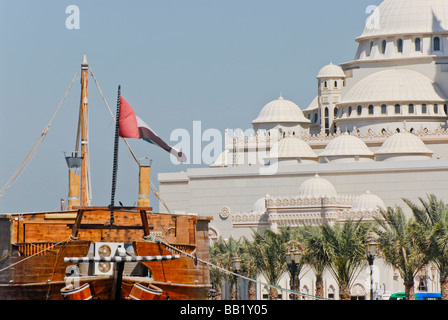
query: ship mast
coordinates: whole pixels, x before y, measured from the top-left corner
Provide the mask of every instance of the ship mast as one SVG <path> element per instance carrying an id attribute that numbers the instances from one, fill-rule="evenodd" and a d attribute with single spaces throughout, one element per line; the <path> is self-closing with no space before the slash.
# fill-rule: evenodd
<path id="1" fill-rule="evenodd" d="M 79 153 L 79 138 L 82 140 L 80 141 L 82 162 L 81 166 L 80 189 L 81 189 L 80 196 L 80 206 L 90 205 L 91 196 L 90 195 L 90 174 L 88 138 L 88 72 L 89 66 L 87 62 L 86 55 L 84 55 L 81 67 L 81 89 L 80 112 L 80 116 L 78 126 L 78 132 L 76 149 Z"/>

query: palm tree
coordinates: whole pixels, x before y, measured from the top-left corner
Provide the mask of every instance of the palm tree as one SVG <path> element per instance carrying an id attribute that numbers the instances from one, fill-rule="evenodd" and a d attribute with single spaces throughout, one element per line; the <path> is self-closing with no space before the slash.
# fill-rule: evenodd
<path id="1" fill-rule="evenodd" d="M 237 241 L 231 237 L 226 242 L 224 239 L 220 238 L 214 243 L 210 246 L 210 262 L 226 270 L 233 270 L 232 265 L 232 260 L 234 256 L 238 253 L 240 245 L 240 240 Z M 216 287 L 218 292 L 220 292 L 223 281 L 226 281 L 233 284 L 234 282 L 234 278 L 233 276 L 218 270 L 212 268 L 211 275 L 211 280 L 214 287 Z M 234 292 L 232 289 L 232 296 L 234 296 Z"/>
<path id="2" fill-rule="evenodd" d="M 432 261 L 438 270 L 440 275 L 441 295 L 443 300 L 448 300 L 448 247 L 447 243 L 448 237 L 448 206 L 442 201 L 437 200 L 436 196 L 432 194 L 428 196 L 428 202 L 419 197 L 422 207 L 418 206 L 407 199 L 403 199 L 406 204 L 411 208 L 415 221 L 413 228 L 414 234 L 420 249 L 425 255 L 428 261 Z"/>
<path id="3" fill-rule="evenodd" d="M 307 225 L 297 229 L 298 236 L 300 240 L 306 248 L 303 258 L 304 262 L 310 266 L 313 270 L 316 278 L 316 287 L 315 296 L 320 297 L 324 297 L 324 291 L 323 274 L 325 270 L 330 264 L 330 259 L 322 232 L 321 232 L 319 227 Z"/>
<path id="4" fill-rule="evenodd" d="M 240 273 L 251 279 L 255 279 L 257 276 L 257 270 L 255 258 L 251 253 L 252 242 L 247 239 L 248 238 L 243 238 L 240 244 L 240 255 L 242 262 L 242 267 Z M 255 282 L 249 281 L 248 285 L 249 295 L 249 300 L 256 300 Z"/>
<path id="5" fill-rule="evenodd" d="M 292 233 L 290 228 L 280 228 L 280 232 L 277 233 L 269 229 L 262 231 L 253 231 L 253 240 L 252 245 L 250 248 L 250 253 L 255 259 L 255 264 L 259 273 L 263 275 L 266 280 L 270 285 L 277 286 L 283 274 L 287 271 L 287 267 L 285 259 L 286 244 L 291 238 Z M 278 294 L 277 290 L 270 286 L 269 297 L 270 300 L 277 300 Z"/>
<path id="6" fill-rule="evenodd" d="M 412 230 L 413 221 L 410 219 L 408 220 L 400 207 L 396 206 L 395 208 L 389 208 L 381 211 L 382 219 L 378 217 L 375 220 L 377 224 L 376 232 L 379 236 L 378 241 L 381 252 L 387 264 L 398 270 L 404 282 L 406 299 L 409 300 L 414 300 L 414 278 L 419 269 L 423 267 L 427 262 L 425 255 L 419 250 L 417 244 L 418 242 Z"/>
<path id="7" fill-rule="evenodd" d="M 331 225 L 327 223 L 319 226 L 324 241 L 323 249 L 329 260 L 328 268 L 338 284 L 339 290 L 339 295 L 341 300 L 350 300 L 351 296 L 350 291 L 351 286 L 358 275 L 366 265 L 366 258 L 364 244 L 369 226 L 368 224 L 362 222 L 361 220 L 357 221 L 349 220 L 342 224 Z"/>

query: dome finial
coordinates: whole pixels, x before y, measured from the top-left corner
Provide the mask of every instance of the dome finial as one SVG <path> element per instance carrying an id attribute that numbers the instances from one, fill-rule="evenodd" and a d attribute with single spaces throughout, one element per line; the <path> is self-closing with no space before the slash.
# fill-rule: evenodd
<path id="1" fill-rule="evenodd" d="M 280 96 L 279 96 L 278 100 L 283 100 L 284 99 L 282 95 L 282 92 L 280 92 Z"/>

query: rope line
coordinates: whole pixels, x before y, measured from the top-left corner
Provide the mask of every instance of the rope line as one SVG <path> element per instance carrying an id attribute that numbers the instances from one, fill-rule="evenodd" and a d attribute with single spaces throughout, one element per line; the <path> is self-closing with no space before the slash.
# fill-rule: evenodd
<path id="1" fill-rule="evenodd" d="M 60 244 L 70 241 L 70 237 L 66 239 L 56 243 L 51 246 L 40 251 L 34 254 L 12 264 L 2 269 L 0 269 L 0 272 L 2 272 L 10 268 L 27 260 L 48 250 L 49 250 Z"/>
<path id="2" fill-rule="evenodd" d="M 304 293 L 289 289 L 284 288 L 274 285 L 263 282 L 259 280 L 253 279 L 231 271 L 213 264 L 210 262 L 201 259 L 177 248 L 158 238 L 154 238 L 155 241 L 163 244 L 171 249 L 183 254 L 190 258 L 194 259 L 213 268 L 220 270 L 220 271 L 246 280 L 277 289 L 283 291 L 289 292 L 294 294 L 307 297 L 311 297 L 315 299 L 328 300 L 332 299 L 327 298 Z"/>
<path id="3" fill-rule="evenodd" d="M 50 121 L 46 127 L 45 127 L 36 143 L 28 154 L 5 185 L 0 191 L 0 199 L 4 195 L 7 190 L 11 187 L 35 153 L 49 131 L 50 127 L 59 111 L 67 96 L 72 87 L 73 84 L 79 74 L 80 68 L 79 68 L 75 76 L 71 82 L 65 94 L 56 111 L 53 115 Z"/>

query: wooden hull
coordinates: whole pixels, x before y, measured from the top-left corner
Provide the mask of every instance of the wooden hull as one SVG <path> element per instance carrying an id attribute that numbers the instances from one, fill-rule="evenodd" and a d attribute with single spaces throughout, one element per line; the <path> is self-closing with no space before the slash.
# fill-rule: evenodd
<path id="1" fill-rule="evenodd" d="M 130 230 L 126 229 L 82 231 L 78 240 L 68 239 L 67 234 L 70 234 L 70 222 L 65 221 L 56 226 L 52 219 L 51 224 L 54 230 L 60 231 L 67 227 L 67 233 L 60 232 L 59 238 L 52 234 L 37 233 L 47 229 L 49 223 L 33 214 L 29 220 L 19 221 L 12 219 L 0 221 L 0 230 L 2 222 L 11 222 L 12 226 L 5 227 L 1 230 L 13 230 L 9 238 L 13 240 L 8 245 L 11 249 L 8 255 L 0 261 L 0 296 L 0 300 L 82 300 L 86 299 L 103 300 L 117 299 L 117 293 L 121 299 L 160 300 L 200 300 L 208 298 L 208 292 L 211 287 L 208 265 L 196 262 L 195 257 L 208 261 L 208 220 L 198 221 L 191 217 L 151 216 L 147 222 L 156 232 L 158 223 L 161 229 L 176 228 L 174 236 L 168 233 L 164 238 L 166 242 L 142 240 L 142 230 Z M 132 264 L 124 263 L 124 268 L 129 274 L 124 273 L 117 287 L 117 273 L 98 275 L 94 262 L 84 263 L 63 262 L 66 257 L 87 257 L 93 255 L 92 248 L 103 243 L 110 245 L 124 244 L 133 256 L 158 256 L 181 255 L 177 260 L 140 262 Z M 132 213 L 127 213 L 126 219 L 133 218 Z M 76 269 L 79 274 L 69 274 Z M 71 283 L 73 291 L 68 288 Z M 113 270 L 117 270 L 114 263 Z"/>

